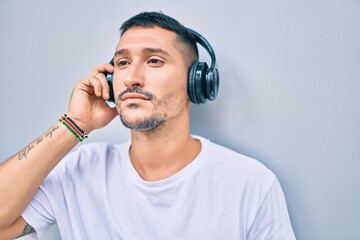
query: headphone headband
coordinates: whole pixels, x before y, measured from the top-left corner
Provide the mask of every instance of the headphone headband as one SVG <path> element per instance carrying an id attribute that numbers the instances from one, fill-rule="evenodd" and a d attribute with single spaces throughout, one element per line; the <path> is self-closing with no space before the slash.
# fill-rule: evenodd
<path id="1" fill-rule="evenodd" d="M 205 49 L 209 54 L 211 58 L 211 64 L 209 70 L 210 72 L 214 71 L 214 70 L 216 66 L 216 57 L 213 49 L 208 41 L 200 34 L 194 30 L 189 28 L 186 29 L 195 37 L 195 41 L 204 47 Z"/>

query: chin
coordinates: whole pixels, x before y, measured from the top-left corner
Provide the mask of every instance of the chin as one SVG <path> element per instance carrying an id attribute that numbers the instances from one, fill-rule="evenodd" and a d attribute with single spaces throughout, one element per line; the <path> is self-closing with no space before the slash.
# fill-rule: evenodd
<path id="1" fill-rule="evenodd" d="M 120 114 L 120 119 L 124 126 L 132 130 L 141 131 L 150 131 L 158 129 L 165 124 L 165 119 L 160 118 L 156 116 L 144 117 L 137 117 L 133 119 L 131 118 L 126 117 L 124 114 Z"/>

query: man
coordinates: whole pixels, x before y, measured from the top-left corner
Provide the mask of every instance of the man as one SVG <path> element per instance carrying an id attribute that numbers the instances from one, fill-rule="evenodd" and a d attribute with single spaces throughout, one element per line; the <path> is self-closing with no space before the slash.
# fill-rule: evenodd
<path id="1" fill-rule="evenodd" d="M 282 190 L 274 174 L 257 161 L 210 142 L 201 137 L 191 135 L 189 129 L 189 113 L 191 104 L 187 92 L 188 70 L 198 57 L 193 35 L 183 26 L 175 20 L 161 13 L 152 12 L 138 14 L 124 23 L 113 61 L 114 65 L 104 64 L 95 68 L 90 76 L 78 82 L 75 86 L 72 94 L 68 112 L 43 135 L 2 164 L 0 168 L 0 239 L 10 239 L 29 234 L 39 238 L 52 223 L 57 223 L 63 239 L 260 239 L 295 239 L 291 226 Z M 131 128 L 131 141 L 120 145 L 97 143 L 81 145 L 78 149 L 70 151 L 94 130 L 105 126 L 118 115 L 126 127 Z M 113 73 L 113 85 L 116 107 L 112 109 L 105 101 L 111 96 L 105 73 Z"/>

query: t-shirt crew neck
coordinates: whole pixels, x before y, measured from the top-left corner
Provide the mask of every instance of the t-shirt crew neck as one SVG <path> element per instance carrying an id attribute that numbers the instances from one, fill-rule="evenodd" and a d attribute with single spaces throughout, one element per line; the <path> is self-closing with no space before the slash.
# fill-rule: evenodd
<path id="1" fill-rule="evenodd" d="M 147 188 L 152 189 L 169 187 L 176 182 L 188 177 L 190 175 L 195 173 L 201 166 L 202 162 L 206 159 L 206 155 L 207 151 L 206 150 L 209 140 L 203 138 L 199 136 L 191 136 L 200 141 L 201 145 L 201 150 L 194 160 L 193 160 L 188 164 L 174 174 L 164 179 L 156 181 L 147 181 L 141 178 L 141 177 L 134 167 L 130 159 L 129 154 L 124 157 L 124 165 L 126 169 L 126 173 L 129 177 L 135 183 Z M 131 145 L 131 141 L 127 141 L 125 145 L 119 145 L 119 148 L 125 148 L 119 151 L 125 152 L 123 151 L 129 151 Z"/>

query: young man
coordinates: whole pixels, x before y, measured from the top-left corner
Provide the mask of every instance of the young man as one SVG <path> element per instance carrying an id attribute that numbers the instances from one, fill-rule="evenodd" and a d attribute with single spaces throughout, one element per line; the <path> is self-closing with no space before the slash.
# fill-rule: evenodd
<path id="1" fill-rule="evenodd" d="M 257 161 L 210 142 L 199 136 L 192 136 L 189 131 L 189 120 L 190 102 L 187 92 L 188 71 L 191 64 L 198 59 L 196 44 L 190 31 L 175 20 L 161 13 L 151 12 L 137 15 L 125 22 L 121 28 L 121 37 L 114 55 L 114 65 L 104 64 L 95 68 L 90 76 L 78 82 L 74 87 L 68 112 L 43 135 L 9 159 L 0 166 L 0 239 L 10 239 L 29 234 L 39 238 L 52 223 L 57 223 L 63 239 L 260 239 L 295 239 L 289 218 L 284 197 L 279 183 L 274 174 Z M 86 138 L 86 133 L 105 126 L 118 115 L 126 127 L 131 128 L 131 141 L 120 145 L 100 143 L 85 144 L 71 152 L 78 142 Z M 105 102 L 109 97 L 109 87 L 105 76 L 106 72 L 113 73 L 113 84 L 116 108 L 112 108 Z"/>

